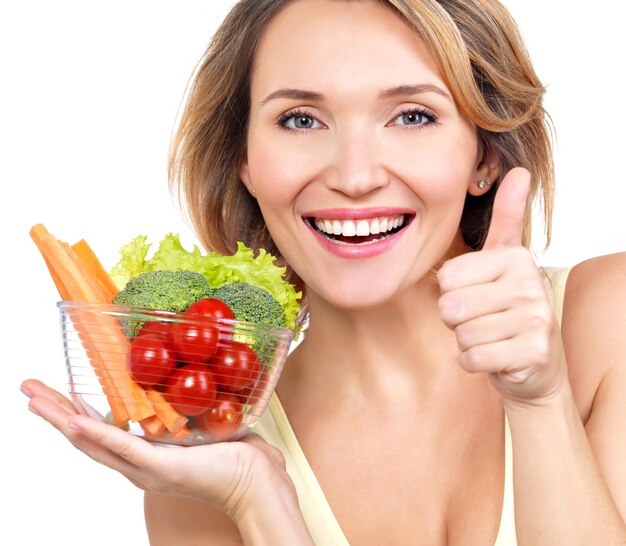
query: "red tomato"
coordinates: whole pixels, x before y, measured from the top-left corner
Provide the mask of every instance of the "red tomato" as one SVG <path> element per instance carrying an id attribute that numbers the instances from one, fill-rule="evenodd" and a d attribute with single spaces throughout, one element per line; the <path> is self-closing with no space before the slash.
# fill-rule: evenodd
<path id="1" fill-rule="evenodd" d="M 134 339 L 130 346 L 128 357 L 128 364 L 129 372 L 132 378 L 139 383 L 147 385 L 154 385 L 163 382 L 172 372 L 176 366 L 177 362 L 177 357 L 171 342 L 159 335 L 151 334 L 145 334 Z"/>
<path id="2" fill-rule="evenodd" d="M 258 356 L 247 344 L 230 340 L 224 340 L 219 346 L 216 353 L 211 359 L 209 364 L 220 387 L 225 391 L 235 392 L 247 387 L 254 383 L 261 371 L 261 366 Z"/>
<path id="3" fill-rule="evenodd" d="M 160 335 L 171 340 L 171 330 L 172 324 L 167 322 L 157 321 L 150 321 L 145 323 L 143 327 L 139 331 L 137 335 L 140 336 L 150 334 Z"/>
<path id="4" fill-rule="evenodd" d="M 234 316 L 232 311 L 228 305 L 220 300 L 212 298 L 203 298 L 192 304 L 187 310 L 188 313 L 194 313 L 217 319 L 219 318 L 234 319 Z"/>
<path id="5" fill-rule="evenodd" d="M 214 376 L 205 364 L 190 364 L 175 370 L 165 384 L 165 396 L 168 402 L 180 413 L 187 416 L 199 415 L 207 411 L 215 402 L 217 388 Z"/>
<path id="6" fill-rule="evenodd" d="M 259 405 L 269 399 L 269 391 L 272 387 L 271 382 L 271 377 L 268 372 L 264 371 L 260 375 L 257 383 L 238 391 L 237 394 L 243 402 L 252 406 Z"/>
<path id="7" fill-rule="evenodd" d="M 227 393 L 218 393 L 216 402 L 207 412 L 203 413 L 195 418 L 196 425 L 203 431 L 208 433 L 218 438 L 223 439 L 233 434 L 237 429 L 243 418 L 243 407 L 237 396 Z"/>
<path id="8" fill-rule="evenodd" d="M 203 363 L 209 360 L 216 352 L 219 339 L 219 327 L 212 321 L 201 317 L 197 317 L 191 322 L 180 321 L 173 324 L 171 329 L 171 333 L 175 348 L 181 360 L 190 363 Z"/>

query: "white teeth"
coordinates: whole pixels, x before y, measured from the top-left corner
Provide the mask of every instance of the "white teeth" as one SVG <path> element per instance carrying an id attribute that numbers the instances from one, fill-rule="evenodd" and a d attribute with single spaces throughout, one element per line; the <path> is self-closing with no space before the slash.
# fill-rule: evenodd
<path id="1" fill-rule="evenodd" d="M 370 235 L 383 234 L 404 224 L 404 215 L 398 215 L 394 216 L 352 220 L 334 220 L 318 218 L 314 218 L 314 224 L 319 231 L 329 234 L 336 235 L 341 235 L 345 237 L 349 237 L 358 236 L 365 237 Z"/>
<path id="2" fill-rule="evenodd" d="M 356 234 L 356 226 L 354 221 L 348 220 L 349 221 L 344 221 L 342 227 L 342 235 L 345 236 L 355 236 Z"/>
<path id="3" fill-rule="evenodd" d="M 369 224 L 367 220 L 360 220 L 357 222 L 356 229 L 356 235 L 359 236 L 368 236 L 370 233 L 370 228 Z"/>

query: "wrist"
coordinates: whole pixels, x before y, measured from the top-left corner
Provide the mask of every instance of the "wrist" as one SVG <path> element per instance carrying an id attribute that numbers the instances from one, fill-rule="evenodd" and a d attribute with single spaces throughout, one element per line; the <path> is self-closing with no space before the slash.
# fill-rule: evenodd
<path id="1" fill-rule="evenodd" d="M 303 518 L 294 488 L 289 484 L 282 484 L 278 487 L 273 487 L 261 494 L 261 492 L 249 501 L 236 517 L 236 522 L 245 546 L 291 546 L 295 544 L 305 546 L 314 545 Z"/>
<path id="2" fill-rule="evenodd" d="M 518 425 L 527 425 L 546 424 L 553 420 L 561 421 L 565 418 L 569 418 L 573 415 L 577 415 L 577 411 L 574 399 L 569 384 L 567 384 L 540 399 L 524 399 L 520 400 L 514 399 L 503 399 L 503 407 L 511 426 Z"/>

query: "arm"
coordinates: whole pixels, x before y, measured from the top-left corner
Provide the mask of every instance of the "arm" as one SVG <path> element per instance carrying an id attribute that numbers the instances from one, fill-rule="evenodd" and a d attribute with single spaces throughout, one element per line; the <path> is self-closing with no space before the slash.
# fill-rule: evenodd
<path id="1" fill-rule="evenodd" d="M 512 169 L 503 180 L 495 197 L 490 228 L 483 250 L 454 257 L 441 267 L 438 274 L 442 295 L 439 303 L 442 320 L 455 332 L 460 351 L 459 364 L 469 373 L 487 373 L 501 396 L 513 437 L 516 527 L 520 546 L 564 544 L 570 546 L 596 544 L 609 546 L 626 544 L 626 529 L 624 509 L 626 430 L 623 417 L 626 407 L 623 400 L 626 346 L 623 331 L 626 320 L 626 260 L 623 255 L 597 261 L 594 274 L 586 267 L 570 274 L 563 337 L 548 301 L 531 253 L 521 245 L 530 175 L 522 169 Z M 577 385 L 585 384 L 597 391 L 586 433 L 575 404 L 569 377 L 574 369 Z M 588 370 L 601 370 L 595 381 Z"/>
<path id="2" fill-rule="evenodd" d="M 240 546 L 244 544 L 236 524 L 222 512 L 202 502 L 156 493 L 146 492 L 144 496 L 144 511 L 147 531 L 151 546 L 168 546 L 175 544 L 182 546 Z"/>
<path id="3" fill-rule="evenodd" d="M 29 408 L 57 428 L 72 444 L 95 460 L 121 473 L 135 485 L 146 491 L 162 496 L 149 505 L 146 514 L 150 535 L 165 544 L 177 544 L 192 546 L 199 544 L 219 544 L 219 535 L 231 535 L 237 545 L 237 537 L 234 531 L 238 529 L 244 544 L 252 546 L 312 546 L 313 542 L 301 514 L 295 489 L 285 469 L 285 461 L 279 451 L 253 433 L 237 442 L 224 442 L 208 445 L 180 448 L 170 448 L 153 445 L 120 429 L 79 414 L 67 398 L 38 381 L 30 380 L 23 383 L 22 390 L 31 398 Z M 219 520 L 219 527 L 216 532 L 203 526 L 201 521 L 195 521 L 189 530 L 182 530 L 190 519 L 184 508 L 192 510 L 201 518 L 206 515 L 209 524 Z M 235 528 L 216 516 L 215 512 L 227 514 L 234 523 Z M 172 508 L 173 514 L 166 514 L 168 508 Z M 162 500 L 171 495 L 172 501 Z M 155 521 L 162 516 L 164 521 Z"/>
<path id="4" fill-rule="evenodd" d="M 265 509 L 249 511 L 237 525 L 224 513 L 204 503 L 172 496 L 154 493 L 146 493 L 144 499 L 144 509 L 148 534 L 151 546 L 169 546 L 173 544 L 180 546 L 239 546 L 244 545 L 265 546 L 294 546 L 314 546 L 307 529 L 297 508 L 293 503 L 289 492 L 285 491 L 284 502 L 276 504 L 270 502 L 269 498 L 261 504 L 270 510 Z"/>
<path id="5" fill-rule="evenodd" d="M 513 436 L 515 496 L 517 530 L 520 544 L 598 544 L 609 545 L 626 544 L 626 469 L 626 353 L 626 253 L 585 262 L 571 272 L 566 293 L 562 332 L 570 374 L 576 382 L 588 380 L 595 375 L 593 383 L 598 386 L 585 430 L 570 390 L 564 390 L 548 404 L 537 407 L 530 405 L 508 405 L 507 412 Z"/>

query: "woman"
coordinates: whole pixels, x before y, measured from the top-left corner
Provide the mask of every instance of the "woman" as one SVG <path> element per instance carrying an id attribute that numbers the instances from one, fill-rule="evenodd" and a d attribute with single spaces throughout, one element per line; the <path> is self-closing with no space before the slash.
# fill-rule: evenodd
<path id="1" fill-rule="evenodd" d="M 173 450 L 152 446 L 119 430 L 78 415 L 69 401 L 35 380 L 24 383 L 32 409 L 61 430 L 77 447 L 146 490 L 146 518 L 151 544 L 472 544 L 516 544 L 548 544 L 623 544 L 626 539 L 626 427 L 623 423 L 626 343 L 618 333 L 625 309 L 624 255 L 602 257 L 554 274 L 539 271 L 526 247 L 531 232 L 527 203 L 542 193 L 549 233 L 553 168 L 539 85 L 508 13 L 494 0 L 454 1 L 244 0 L 232 10 L 200 65 L 176 139 L 171 167 L 172 180 L 178 180 L 205 246 L 221 251 L 232 250 L 237 239 L 280 255 L 306 295 L 310 323 L 304 339 L 290 357 L 269 410 L 254 434 L 240 442 Z"/>

